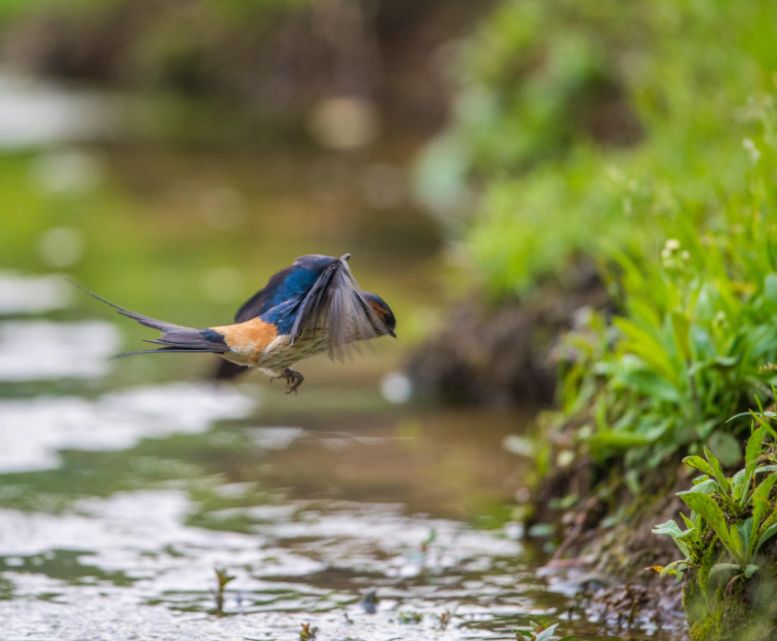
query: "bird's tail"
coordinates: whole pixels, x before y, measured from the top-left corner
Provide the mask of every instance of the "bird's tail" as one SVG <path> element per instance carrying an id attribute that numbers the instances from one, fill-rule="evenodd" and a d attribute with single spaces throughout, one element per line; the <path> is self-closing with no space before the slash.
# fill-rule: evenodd
<path id="1" fill-rule="evenodd" d="M 120 314 L 134 320 L 144 326 L 160 331 L 162 335 L 155 339 L 145 339 L 146 342 L 163 346 L 158 348 L 121 353 L 116 358 L 141 354 L 168 352 L 192 352 L 223 353 L 229 350 L 223 338 L 218 332 L 208 329 L 196 329 L 159 320 L 150 317 L 124 308 L 106 299 L 77 283 L 69 281 L 74 285 L 97 300 L 111 307 Z"/>

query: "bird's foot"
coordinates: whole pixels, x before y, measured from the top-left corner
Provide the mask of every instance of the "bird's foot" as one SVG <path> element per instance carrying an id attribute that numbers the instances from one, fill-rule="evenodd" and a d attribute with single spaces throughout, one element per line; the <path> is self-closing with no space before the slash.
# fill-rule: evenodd
<path id="1" fill-rule="evenodd" d="M 273 380 L 280 379 L 284 379 L 287 384 L 287 394 L 295 393 L 304 380 L 304 376 L 299 372 L 290 368 L 286 368 L 283 373 L 273 379 Z"/>

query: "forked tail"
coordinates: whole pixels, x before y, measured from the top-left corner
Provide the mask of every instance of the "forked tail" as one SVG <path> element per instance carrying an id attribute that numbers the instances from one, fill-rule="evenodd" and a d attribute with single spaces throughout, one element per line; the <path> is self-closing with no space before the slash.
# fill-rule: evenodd
<path id="1" fill-rule="evenodd" d="M 119 354 L 115 357 L 121 357 L 147 353 L 178 352 L 224 353 L 230 351 L 220 333 L 213 330 L 207 329 L 196 329 L 162 321 L 124 308 L 106 299 L 73 281 L 68 281 L 97 300 L 111 307 L 120 314 L 134 320 L 144 326 L 157 330 L 162 333 L 161 337 L 154 339 L 145 339 L 146 342 L 163 346 L 158 348 L 128 352 Z"/>

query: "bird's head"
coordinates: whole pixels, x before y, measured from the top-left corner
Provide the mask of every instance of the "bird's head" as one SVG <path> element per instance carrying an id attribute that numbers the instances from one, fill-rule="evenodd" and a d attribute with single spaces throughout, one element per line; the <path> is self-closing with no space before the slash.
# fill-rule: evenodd
<path id="1" fill-rule="evenodd" d="M 395 329 L 396 327 L 396 319 L 391 309 L 385 301 L 378 295 L 368 292 L 361 292 L 364 299 L 382 322 L 386 330 L 386 334 L 396 337 Z"/>

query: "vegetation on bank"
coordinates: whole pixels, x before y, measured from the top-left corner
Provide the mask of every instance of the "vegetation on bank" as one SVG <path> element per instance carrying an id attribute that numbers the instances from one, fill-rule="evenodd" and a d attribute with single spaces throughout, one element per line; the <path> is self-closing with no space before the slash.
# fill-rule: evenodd
<path id="1" fill-rule="evenodd" d="M 773 429 L 764 423 L 751 434 L 746 421 L 728 421 L 733 415 L 769 405 L 777 376 L 777 51 L 773 37 L 777 6 L 770 1 L 702 3 L 664 0 L 648 5 L 577 0 L 503 2 L 464 50 L 460 108 L 450 128 L 430 148 L 419 166 L 422 189 L 433 202 L 478 186 L 483 191 L 475 217 L 463 225 L 463 249 L 475 284 L 499 301 L 532 299 L 549 279 L 563 282 L 568 268 L 583 256 L 595 260 L 613 301 L 613 311 L 581 314 L 579 327 L 565 339 L 561 351 L 559 445 L 544 458 L 545 471 L 564 466 L 574 475 L 584 465 L 588 493 L 622 497 L 631 507 L 613 505 L 586 527 L 612 525 L 655 507 L 640 491 L 656 478 L 683 484 L 681 457 L 708 476 L 681 497 L 692 515 L 684 517 L 685 530 L 664 525 L 687 552 L 685 580 L 686 605 L 696 640 L 722 639 L 726 627 L 709 625 L 709 617 L 729 622 L 754 608 L 755 600 L 730 598 L 732 591 L 751 592 L 767 574 L 754 569 L 761 555 L 773 559 L 774 469 L 768 461 L 772 445 L 761 443 Z M 729 573 L 719 601 L 710 600 L 707 579 L 711 567 L 723 567 Z M 579 504 L 581 496 L 558 497 L 560 506 Z M 444 159 L 452 150 L 461 155 L 456 166 Z"/>
<path id="2" fill-rule="evenodd" d="M 774 488 L 777 477 L 776 433 L 770 422 L 776 415 L 772 412 L 753 413 L 753 430 L 747 441 L 744 466 L 729 477 L 725 474 L 719 461 L 709 449 L 704 448 L 704 457 L 690 456 L 684 459 L 685 464 L 702 473 L 693 482 L 692 488 L 677 494 L 691 511 L 690 516 L 680 513 L 683 528 L 673 519 L 656 526 L 655 533 L 672 537 L 683 557 L 657 570 L 663 575 L 687 576 L 684 588 L 685 603 L 689 616 L 691 638 L 695 640 L 720 639 L 772 639 L 777 612 L 772 597 L 777 578 L 773 561 L 775 550 L 773 542 L 777 531 L 777 498 Z"/>
<path id="3" fill-rule="evenodd" d="M 473 39 L 461 47 L 459 76 L 460 88 L 451 125 L 429 148 L 420 164 L 421 191 L 433 202 L 463 201 L 461 194 L 469 185 L 484 187 L 474 224 L 465 226 L 464 247 L 477 282 L 498 299 L 526 295 L 547 275 L 557 275 L 580 253 L 608 258 L 613 250 L 627 250 L 655 261 L 665 240 L 676 235 L 675 225 L 685 220 L 697 228 L 706 224 L 705 208 L 715 215 L 721 192 L 739 189 L 752 161 L 743 144 L 774 86 L 773 71 L 777 64 L 772 35 L 777 9 L 768 1 L 700 3 L 664 0 L 644 6 L 610 0 L 594 3 L 578 0 L 503 1 Z M 724 41 L 727 47 L 708 47 L 711 41 Z M 693 209 L 676 202 L 685 197 Z"/>

